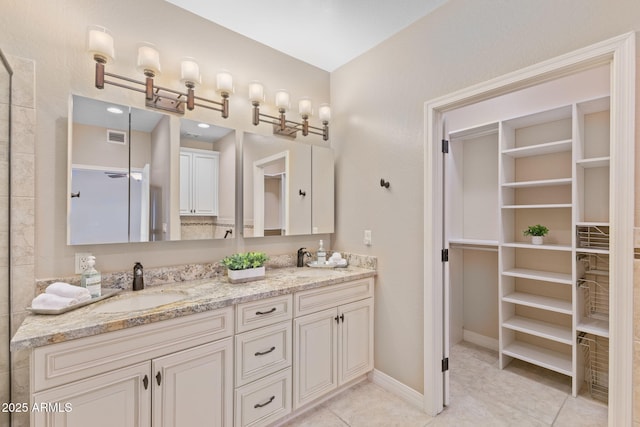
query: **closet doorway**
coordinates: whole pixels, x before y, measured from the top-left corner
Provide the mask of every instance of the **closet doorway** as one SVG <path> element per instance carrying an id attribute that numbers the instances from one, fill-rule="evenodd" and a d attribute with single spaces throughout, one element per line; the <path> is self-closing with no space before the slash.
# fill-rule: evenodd
<path id="1" fill-rule="evenodd" d="M 571 378 L 574 396 L 583 383 L 585 357 L 580 346 L 594 335 L 606 335 L 608 351 L 609 424 L 626 425 L 632 421 L 633 284 L 633 242 L 634 182 L 628 178 L 634 176 L 635 34 L 627 34 L 426 103 L 425 188 L 425 412 L 436 416 L 449 401 L 447 361 L 450 339 L 478 339 L 483 346 L 498 346 L 501 369 L 514 357 L 559 372 Z M 609 309 L 606 330 L 589 327 L 581 284 L 587 270 L 580 255 L 605 252 L 608 259 Z M 541 248 L 522 241 L 520 228 L 537 218 L 551 226 L 550 240 Z M 470 322 L 480 312 L 458 313 L 465 292 L 477 292 L 486 302 L 492 316 Z M 585 226 L 607 231 L 607 249 L 583 246 L 579 236 Z M 607 137 L 603 147 L 593 149 L 593 138 L 589 133 Z M 606 177 L 609 185 L 592 187 L 594 176 Z M 601 206 L 604 200 L 608 208 L 595 213 L 591 206 Z M 595 78 L 596 84 L 585 83 L 583 79 Z M 470 284 L 464 283 L 464 277 L 474 277 Z M 482 160 L 488 149 L 494 153 Z M 592 193 L 600 197 L 594 204 Z M 465 321 L 475 329 L 465 328 Z"/>

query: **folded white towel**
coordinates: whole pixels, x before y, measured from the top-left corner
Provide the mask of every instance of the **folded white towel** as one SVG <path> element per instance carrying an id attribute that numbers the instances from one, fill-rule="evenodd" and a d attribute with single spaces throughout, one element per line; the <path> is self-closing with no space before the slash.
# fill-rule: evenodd
<path id="1" fill-rule="evenodd" d="M 335 252 L 331 255 L 330 260 L 333 261 L 337 262 L 341 260 L 342 258 L 341 254 L 339 252 Z"/>
<path id="2" fill-rule="evenodd" d="M 91 296 L 89 290 L 83 287 L 77 286 L 62 282 L 55 282 L 46 287 L 45 293 L 52 294 L 67 298 L 72 298 L 77 300 L 77 302 L 82 302 L 90 300 Z"/>
<path id="3" fill-rule="evenodd" d="M 78 300 L 73 298 L 68 298 L 53 294 L 49 293 L 42 293 L 35 297 L 32 302 L 31 307 L 33 309 L 58 309 L 67 307 L 78 303 Z"/>

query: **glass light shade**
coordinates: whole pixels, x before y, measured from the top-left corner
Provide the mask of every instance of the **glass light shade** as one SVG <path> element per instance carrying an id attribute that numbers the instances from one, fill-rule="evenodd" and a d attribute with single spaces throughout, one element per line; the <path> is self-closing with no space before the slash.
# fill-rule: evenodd
<path id="1" fill-rule="evenodd" d="M 264 88 L 262 84 L 260 82 L 254 81 L 249 84 L 249 100 L 252 102 L 257 102 L 259 103 L 264 101 Z"/>
<path id="2" fill-rule="evenodd" d="M 181 81 L 186 84 L 187 82 L 195 84 L 200 84 L 201 82 L 199 67 L 198 63 L 192 59 L 188 58 L 182 60 L 181 65 Z"/>
<path id="3" fill-rule="evenodd" d="M 97 55 L 103 57 L 107 62 L 115 58 L 114 41 L 112 36 L 106 28 L 97 26 L 92 26 L 88 28 L 88 51 L 95 56 Z"/>
<path id="4" fill-rule="evenodd" d="M 299 112 L 301 116 L 311 116 L 312 114 L 312 103 L 310 99 L 308 98 L 303 98 L 299 100 Z"/>
<path id="5" fill-rule="evenodd" d="M 286 110 L 289 109 L 290 105 L 290 100 L 289 93 L 283 90 L 281 90 L 276 92 L 275 97 L 275 103 L 277 108 Z"/>
<path id="6" fill-rule="evenodd" d="M 331 117 L 331 113 L 330 106 L 327 104 L 323 104 L 319 106 L 318 114 L 319 118 L 322 122 L 329 122 Z"/>
<path id="7" fill-rule="evenodd" d="M 145 43 L 138 46 L 137 68 L 140 72 L 144 72 L 145 70 L 149 70 L 158 75 L 161 70 L 159 55 L 159 53 L 152 44 Z"/>
<path id="8" fill-rule="evenodd" d="M 220 93 L 226 92 L 227 93 L 233 93 L 233 80 L 232 76 L 229 72 L 225 71 L 220 71 L 216 76 L 217 91 Z"/>

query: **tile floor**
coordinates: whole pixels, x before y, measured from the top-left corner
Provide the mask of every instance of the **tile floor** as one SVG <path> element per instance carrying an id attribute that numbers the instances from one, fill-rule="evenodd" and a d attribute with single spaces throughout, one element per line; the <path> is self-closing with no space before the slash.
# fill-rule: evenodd
<path id="1" fill-rule="evenodd" d="M 497 353 L 468 343 L 460 343 L 452 348 L 450 357 L 451 377 L 451 404 L 440 414 L 434 418 L 423 413 L 417 408 L 370 382 L 363 382 L 344 392 L 312 410 L 287 423 L 287 427 L 311 427 L 378 426 L 391 427 L 454 426 L 459 427 L 470 426 L 534 426 L 593 427 L 607 425 L 607 409 L 605 405 L 584 395 L 574 398 L 570 396 L 571 387 L 567 377 L 515 360 L 504 370 L 499 370 Z"/>

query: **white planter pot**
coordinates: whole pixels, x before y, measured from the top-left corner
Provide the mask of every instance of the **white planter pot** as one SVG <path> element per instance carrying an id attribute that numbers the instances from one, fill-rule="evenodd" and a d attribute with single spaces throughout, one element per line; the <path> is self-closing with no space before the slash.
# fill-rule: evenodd
<path id="1" fill-rule="evenodd" d="M 532 244 L 537 245 L 542 245 L 543 243 L 543 236 L 531 236 L 532 240 Z"/>
<path id="2" fill-rule="evenodd" d="M 241 270 L 227 270 L 228 272 L 229 281 L 232 283 L 242 283 L 250 281 L 259 280 L 265 277 L 265 267 L 263 267 Z"/>

